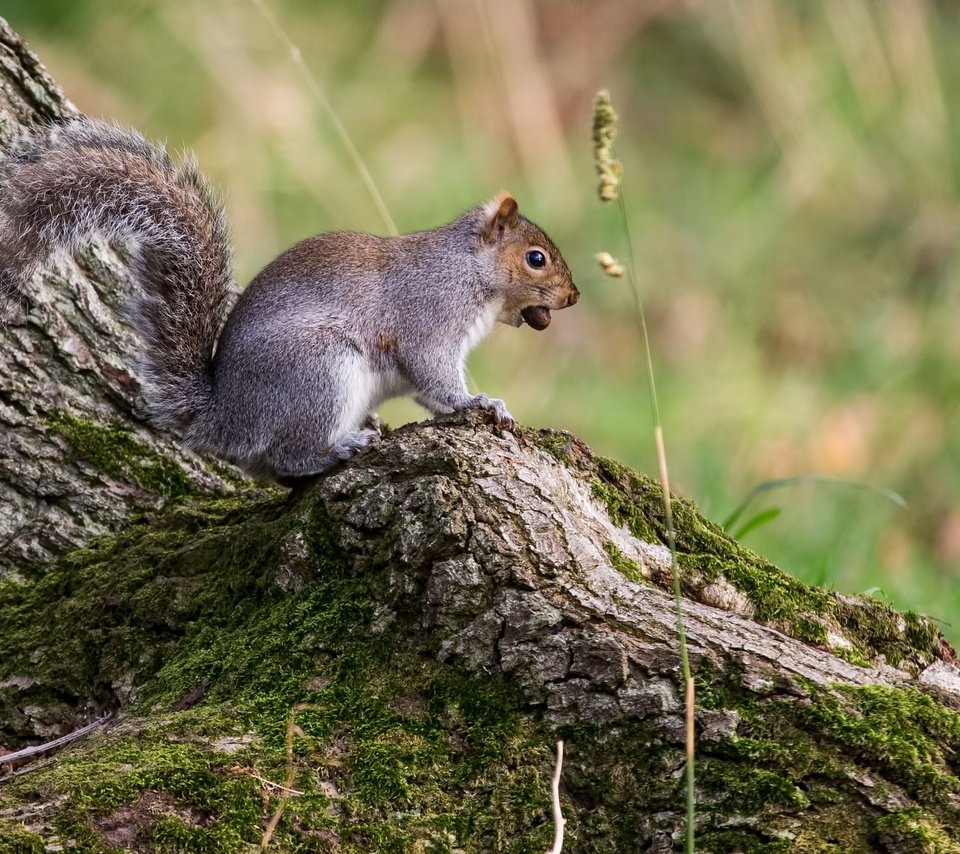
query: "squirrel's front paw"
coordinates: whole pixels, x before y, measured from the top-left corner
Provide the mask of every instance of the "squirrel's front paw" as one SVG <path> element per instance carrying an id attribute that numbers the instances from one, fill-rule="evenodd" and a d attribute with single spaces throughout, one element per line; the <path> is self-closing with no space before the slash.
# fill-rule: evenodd
<path id="1" fill-rule="evenodd" d="M 479 394 L 471 399 L 471 407 L 485 410 L 491 413 L 497 426 L 503 429 L 512 430 L 516 427 L 516 423 L 514 419 L 507 409 L 504 402 L 500 399 L 490 398 L 484 394 Z"/>

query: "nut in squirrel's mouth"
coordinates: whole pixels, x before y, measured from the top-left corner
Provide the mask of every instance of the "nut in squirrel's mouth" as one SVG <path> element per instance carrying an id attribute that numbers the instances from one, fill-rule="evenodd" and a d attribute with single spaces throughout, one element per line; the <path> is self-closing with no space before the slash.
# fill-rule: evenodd
<path id="1" fill-rule="evenodd" d="M 546 329 L 549 325 L 551 321 L 551 313 L 549 308 L 545 306 L 531 306 L 521 310 L 521 316 L 524 322 L 531 327 L 539 331 Z"/>

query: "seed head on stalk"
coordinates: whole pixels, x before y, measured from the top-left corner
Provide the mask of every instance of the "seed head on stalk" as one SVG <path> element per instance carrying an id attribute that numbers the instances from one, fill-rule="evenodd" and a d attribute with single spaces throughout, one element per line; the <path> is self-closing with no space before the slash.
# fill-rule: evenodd
<path id="1" fill-rule="evenodd" d="M 626 272 L 625 267 L 621 264 L 608 252 L 600 252 L 595 255 L 595 259 L 598 263 L 603 271 L 606 275 L 615 278 L 620 278 L 624 276 Z"/>
<path id="2" fill-rule="evenodd" d="M 613 144 L 616 134 L 616 124 L 618 117 L 612 106 L 609 91 L 604 89 L 597 92 L 594 102 L 593 125 L 594 163 L 600 179 L 598 190 L 599 198 L 606 203 L 617 199 L 623 168 L 621 162 L 614 157 Z"/>

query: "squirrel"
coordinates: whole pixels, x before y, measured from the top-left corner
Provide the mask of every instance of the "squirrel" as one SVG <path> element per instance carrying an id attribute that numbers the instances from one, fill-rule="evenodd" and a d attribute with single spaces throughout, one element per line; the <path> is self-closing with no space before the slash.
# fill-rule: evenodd
<path id="1" fill-rule="evenodd" d="M 83 117 L 24 133 L 0 165 L 0 296 L 24 296 L 30 277 L 52 249 L 77 247 L 94 236 L 132 244 L 135 288 L 126 311 L 144 346 L 139 356 L 149 415 L 157 425 L 179 431 L 187 447 L 231 461 L 253 477 L 290 486 L 327 470 L 377 439 L 380 432 L 369 425 L 375 409 L 388 398 L 409 395 L 433 414 L 473 408 L 489 411 L 498 426 L 512 428 L 515 423 L 502 400 L 468 392 L 463 369 L 468 353 L 498 322 L 542 330 L 551 322 L 550 312 L 574 305 L 580 296 L 560 251 L 537 225 L 520 215 L 515 198 L 505 191 L 439 228 L 392 237 L 350 232 L 323 233 L 303 240 L 271 261 L 238 296 L 232 275 L 230 242 L 222 208 L 192 159 L 175 164 L 164 149 L 132 131 Z"/>

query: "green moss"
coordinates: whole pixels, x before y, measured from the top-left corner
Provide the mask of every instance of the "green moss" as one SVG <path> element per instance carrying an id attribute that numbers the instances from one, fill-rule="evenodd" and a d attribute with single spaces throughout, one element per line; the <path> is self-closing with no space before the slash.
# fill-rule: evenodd
<path id="1" fill-rule="evenodd" d="M 882 655 L 887 664 L 894 666 L 907 664 L 916 670 L 934 661 L 941 638 L 941 634 L 934 621 L 921 615 L 895 612 L 888 604 L 873 599 L 846 597 L 837 598 L 833 611 L 834 617 L 846 635 L 857 639 L 859 648 L 871 657 Z"/>
<path id="2" fill-rule="evenodd" d="M 836 646 L 831 648 L 833 654 L 851 664 L 868 669 L 873 669 L 873 663 L 868 659 L 856 648 L 848 648 Z"/>
<path id="3" fill-rule="evenodd" d="M 18 854 L 43 854 L 47 849 L 43 837 L 14 822 L 4 819 L 0 819 L 0 851 L 11 852 Z"/>
<path id="4" fill-rule="evenodd" d="M 789 851 L 793 854 L 839 854 L 843 852 L 875 851 L 874 817 L 868 809 L 859 808 L 851 809 L 848 800 L 838 797 L 835 803 L 824 803 L 812 820 L 805 822 L 803 827 L 792 831 L 793 840 Z"/>
<path id="5" fill-rule="evenodd" d="M 613 566 L 623 575 L 630 580 L 636 583 L 644 584 L 648 583 L 639 564 L 635 561 L 625 555 L 616 545 L 609 541 L 604 541 L 604 550 L 610 559 Z"/>
<path id="6" fill-rule="evenodd" d="M 738 854 L 777 854 L 794 850 L 790 839 L 772 840 L 764 837 L 761 833 L 747 829 L 723 829 L 725 830 L 709 831 L 699 835 L 696 840 L 699 850 L 715 852 L 738 852 Z"/>
<path id="7" fill-rule="evenodd" d="M 880 819 L 876 825 L 878 839 L 889 850 L 922 852 L 922 854 L 960 854 L 960 844 L 949 836 L 935 819 L 920 808 L 911 808 L 891 814 Z"/>
<path id="8" fill-rule="evenodd" d="M 960 786 L 956 771 L 960 748 L 960 714 L 918 690 L 883 687 L 838 687 L 832 690 L 805 686 L 810 695 L 801 702 L 760 698 L 738 687 L 738 676 L 705 670 L 698 675 L 698 701 L 701 707 L 737 711 L 737 731 L 715 745 L 701 761 L 699 785 L 708 804 L 718 799 L 744 804 L 746 813 L 754 815 L 757 804 L 770 819 L 770 830 L 781 824 L 797 837 L 795 851 L 868 850 L 896 821 L 875 805 L 902 803 L 905 796 L 924 809 L 924 827 L 940 828 L 947 839 L 960 827 L 956 796 Z M 871 804 L 850 797 L 850 780 L 873 779 Z M 795 810 L 802 823 L 787 820 Z M 902 847 L 895 850 L 929 850 L 922 848 Z"/>
<path id="9" fill-rule="evenodd" d="M 850 662 L 867 667 L 882 654 L 887 663 L 915 670 L 926 666 L 938 657 L 942 637 L 934 622 L 918 615 L 901 615 L 883 603 L 861 597 L 843 596 L 803 584 L 734 541 L 717 525 L 702 517 L 692 502 L 673 497 L 677 555 L 684 595 L 697 599 L 702 587 L 722 577 L 748 598 L 754 608 L 754 618 L 806 642 L 828 648 L 830 631 L 847 639 L 849 647 L 837 646 L 833 651 Z M 626 526 L 638 539 L 661 544 L 667 543 L 661 486 L 612 460 L 591 456 L 586 448 L 578 447 L 568 463 L 590 482 L 593 496 L 604 505 L 615 524 Z"/>
<path id="10" fill-rule="evenodd" d="M 49 428 L 63 436 L 69 444 L 74 458 L 91 464 L 108 477 L 122 481 L 133 481 L 146 491 L 162 497 L 177 498 L 192 494 L 195 490 L 179 465 L 140 442 L 132 432 L 119 425 L 109 426 L 66 413 L 61 413 L 47 422 Z"/>
<path id="11" fill-rule="evenodd" d="M 569 465 L 572 461 L 575 444 L 579 442 L 571 434 L 551 430 L 543 429 L 538 431 L 524 430 L 524 435 L 532 440 L 536 445 L 562 463 Z"/>
<path id="12" fill-rule="evenodd" d="M 436 848 L 450 835 L 481 850 L 544 850 L 549 844 L 551 741 L 521 713 L 521 699 L 506 685 L 473 679 L 415 655 L 403 655 L 376 640 L 367 645 L 357 637 L 366 620 L 353 608 L 354 592 L 327 598 L 323 616 L 307 605 L 277 617 L 276 626 L 265 627 L 264 638 L 285 619 L 338 623 L 344 630 L 325 653 L 288 657 L 280 647 L 263 646 L 256 662 L 244 651 L 219 646 L 212 655 L 226 655 L 214 684 L 199 706 L 180 716 L 156 713 L 139 739 L 102 737 L 63 759 L 54 771 L 41 770 L 17 788 L 40 787 L 67 795 L 70 807 L 59 815 L 57 831 L 91 844 L 102 835 L 98 829 L 120 810 L 133 810 L 145 791 L 168 794 L 182 810 L 203 818 L 207 826 L 197 826 L 171 815 L 155 826 L 149 838 L 174 850 L 232 852 L 259 841 L 263 825 L 258 787 L 248 770 L 268 780 L 285 780 L 284 737 L 293 699 L 309 704 L 297 714 L 295 788 L 303 794 L 289 800 L 276 834 L 280 849 L 302 837 L 302 829 L 334 831 L 346 851 L 408 851 L 428 842 Z M 259 736 L 250 746 L 228 757 L 202 745 L 206 705 L 213 702 L 226 683 L 238 694 L 234 718 L 242 732 L 252 728 Z M 517 847 L 498 843 L 510 837 L 527 841 Z M 333 801 L 328 795 L 331 788 L 341 795 Z M 199 656 L 200 645 L 184 653 Z M 274 789 L 270 812 L 278 803 Z"/>
<path id="13" fill-rule="evenodd" d="M 246 850 L 245 845 L 261 832 L 261 805 L 257 783 L 249 776 L 228 770 L 237 766 L 237 757 L 171 739 L 161 718 L 154 729 L 137 738 L 99 736 L 90 740 L 81 750 L 63 755 L 53 767 L 35 772 L 32 780 L 13 783 L 14 790 L 23 793 L 33 790 L 67 796 L 52 825 L 60 837 L 75 839 L 86 851 L 108 846 L 110 829 L 119 822 L 139 829 L 137 835 L 163 843 L 159 850 L 230 852 Z M 161 809 L 141 802 L 145 799 L 155 802 L 157 793 L 164 796 Z M 188 816 L 196 823 L 186 824 L 182 816 Z"/>
<path id="14" fill-rule="evenodd" d="M 200 631 L 184 639 L 176 665 L 160 671 L 151 701 L 164 704 L 200 679 L 213 683 L 203 702 L 213 702 L 222 694 L 231 696 L 245 725 L 257 731 L 277 762 L 282 755 L 288 714 L 297 702 L 309 705 L 297 715 L 297 757 L 302 766 L 295 785 L 310 796 L 291 800 L 281 830 L 291 834 L 298 823 L 317 828 L 334 827 L 340 839 L 357 850 L 410 850 L 414 843 L 451 831 L 458 838 L 487 839 L 486 815 L 497 815 L 498 833 L 509 823 L 517 828 L 542 824 L 549 810 L 548 784 L 551 750 L 542 733 L 522 717 L 520 697 L 499 683 L 483 684 L 413 654 L 399 652 L 390 641 L 369 637 L 373 595 L 368 580 L 333 578 L 315 583 L 301 595 L 250 615 L 234 628 L 218 632 Z M 329 803 L 311 769 L 326 768 L 325 778 L 344 794 L 341 819 L 330 824 Z M 470 803 L 463 806 L 458 792 L 472 791 Z M 535 831 L 532 837 L 547 845 L 545 834 Z M 304 639 L 291 647 L 290 638 Z"/>
<path id="15" fill-rule="evenodd" d="M 0 583 L 0 679 L 28 671 L 37 683 L 25 694 L 14 686 L 0 689 L 0 705 L 8 735 L 17 718 L 16 703 L 62 698 L 93 697 L 108 706 L 112 683 L 143 682 L 167 661 L 179 637 L 202 616 L 212 626 L 235 609 L 280 597 L 282 593 L 263 572 L 263 562 L 276 561 L 277 552 L 293 521 L 278 515 L 276 505 L 259 497 L 248 497 L 244 506 L 238 500 L 202 502 L 177 507 L 153 527 L 133 526 L 115 537 L 99 539 L 70 554 L 30 585 Z"/>
<path id="16" fill-rule="evenodd" d="M 960 791 L 960 784 L 952 768 L 960 755 L 960 715 L 935 699 L 912 688 L 897 689 L 878 686 L 856 688 L 839 686 L 834 694 L 818 693 L 812 703 L 798 707 L 796 713 L 800 722 L 817 731 L 869 765 L 879 769 L 889 779 L 902 785 L 909 794 L 919 800 L 940 803 L 949 801 L 952 794 Z"/>
<path id="17" fill-rule="evenodd" d="M 658 484 L 609 459 L 597 457 L 597 477 L 590 486 L 593 496 L 605 506 L 614 522 L 629 529 L 635 536 L 647 542 L 666 542 L 665 535 L 662 539 L 656 526 L 658 522 L 663 525 L 663 514 L 662 491 Z"/>
<path id="18" fill-rule="evenodd" d="M 502 679 L 471 675 L 440 661 L 432 639 L 398 597 L 396 586 L 395 548 L 404 531 L 389 522 L 362 561 L 341 542 L 337 503 L 325 503 L 318 488 L 294 506 L 252 494 L 227 501 L 185 502 L 158 515 L 151 526 L 136 526 L 68 556 L 28 588 L 0 584 L 0 680 L 28 669 L 41 681 L 16 698 L 115 703 L 117 686 L 134 698 L 116 728 L 72 746 L 55 764 L 9 783 L 3 795 L 13 804 L 63 797 L 50 819 L 58 835 L 79 840 L 89 851 L 107 851 L 112 826 L 133 824 L 143 845 L 166 851 L 242 851 L 258 844 L 266 822 L 280 804 L 276 785 L 287 778 L 286 733 L 294 717 L 293 788 L 274 836 L 276 850 L 409 851 L 423 850 L 544 851 L 553 836 L 549 790 L 555 736 L 516 687 Z M 864 850 L 885 832 L 953 832 L 960 823 L 951 799 L 958 790 L 953 769 L 960 747 L 957 716 L 919 692 L 857 690 L 813 691 L 806 703 L 758 697 L 743 689 L 735 666 L 712 672 L 704 662 L 698 672 L 699 708 L 738 712 L 735 732 L 698 745 L 698 851 L 783 851 L 791 833 L 797 851 Z M 564 803 L 569 850 L 633 851 L 639 829 L 651 839 L 658 816 L 676 816 L 682 803 L 682 746 L 643 720 L 561 728 L 567 744 Z M 847 606 L 846 625 L 873 613 L 816 590 L 789 611 L 794 585 L 680 504 L 688 590 L 738 564 L 769 603 L 768 617 L 818 638 L 823 617 L 804 611 L 813 599 L 826 610 Z M 850 795 L 852 777 L 885 775 L 924 810 L 916 821 L 880 825 L 884 811 Z M 657 487 L 606 466 L 602 487 L 619 500 L 625 523 L 659 525 Z M 900 634 L 929 644 L 928 623 L 901 617 Z M 638 568 L 609 543 L 606 550 L 620 571 L 640 577 Z M 861 632 L 877 644 L 893 625 Z M 186 711 L 173 711 L 191 693 L 197 704 Z M 376 603 L 391 602 L 389 623 Z M 582 453 L 573 447 L 570 460 L 585 465 Z"/>
<path id="19" fill-rule="evenodd" d="M 704 789 L 732 802 L 736 810 L 751 814 L 759 813 L 768 808 L 796 812 L 809 807 L 809 800 L 790 779 L 782 774 L 741 763 L 733 764 L 707 761 L 701 763 L 698 769 L 699 783 Z M 767 762 L 773 757 L 767 756 Z"/>

